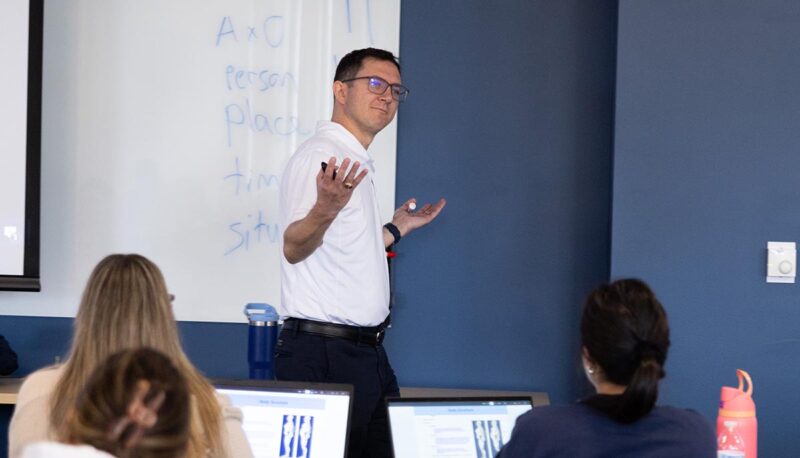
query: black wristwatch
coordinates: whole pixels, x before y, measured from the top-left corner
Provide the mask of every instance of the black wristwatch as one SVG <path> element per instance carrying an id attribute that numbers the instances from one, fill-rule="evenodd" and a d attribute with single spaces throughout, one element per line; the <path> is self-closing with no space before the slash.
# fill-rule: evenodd
<path id="1" fill-rule="evenodd" d="M 392 244 L 396 244 L 400 241 L 402 237 L 400 232 L 396 225 L 392 224 L 394 223 L 388 222 L 390 223 L 386 223 L 383 227 L 387 229 L 392 235 L 394 238 L 394 240 Z"/>

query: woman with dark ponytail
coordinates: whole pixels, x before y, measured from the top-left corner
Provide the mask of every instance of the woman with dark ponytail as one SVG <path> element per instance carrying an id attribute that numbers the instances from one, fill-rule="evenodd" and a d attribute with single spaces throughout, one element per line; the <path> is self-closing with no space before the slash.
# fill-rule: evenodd
<path id="1" fill-rule="evenodd" d="M 627 279 L 599 287 L 589 294 L 584 305 L 581 323 L 581 357 L 585 373 L 597 393 L 570 406 L 536 408 L 519 418 L 508 444 L 498 456 L 503 458 L 524 457 L 716 457 L 716 441 L 709 423 L 694 411 L 656 405 L 659 381 L 665 376 L 664 366 L 670 344 L 669 329 L 666 313 L 650 288 L 641 280 Z"/>

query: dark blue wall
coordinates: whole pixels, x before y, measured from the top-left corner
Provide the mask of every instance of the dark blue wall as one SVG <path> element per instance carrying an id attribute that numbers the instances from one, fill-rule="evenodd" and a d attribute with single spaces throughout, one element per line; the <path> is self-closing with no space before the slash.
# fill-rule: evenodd
<path id="1" fill-rule="evenodd" d="M 415 196 L 426 202 L 445 197 L 449 203 L 437 221 L 400 242 L 396 268 L 395 326 L 387 344 L 401 385 L 505 388 L 549 391 L 555 402 L 573 400 L 582 381 L 577 372 L 577 322 L 582 295 L 608 275 L 610 191 L 616 2 L 554 1 L 549 2 L 507 1 L 492 6 L 480 1 L 446 2 L 403 0 L 401 18 L 401 59 L 404 83 L 413 91 L 399 113 L 397 199 Z"/>
<path id="2" fill-rule="evenodd" d="M 248 374 L 247 353 L 247 324 L 227 324 L 188 322 L 180 322 L 179 327 L 185 351 L 196 366 L 208 376 L 224 378 L 246 378 Z M 37 369 L 54 363 L 57 357 L 62 361 L 69 348 L 72 331 L 73 318 L 41 318 L 10 316 L 0 316 L 0 331 L 7 338 L 18 355 L 20 367 L 13 375 L 19 377 L 27 374 Z"/>
<path id="3" fill-rule="evenodd" d="M 397 197 L 401 201 L 413 195 L 426 202 L 445 196 L 449 204 L 435 224 L 402 240 L 395 266 L 396 305 L 394 327 L 386 341 L 401 385 L 544 390 L 555 402 L 572 401 L 585 385 L 577 366 L 577 325 L 580 299 L 592 286 L 607 279 L 609 267 L 610 193 L 616 2 L 557 1 L 539 2 L 520 0 L 489 6 L 485 1 L 436 2 L 425 0 L 402 0 L 401 56 L 405 83 L 413 90 L 399 117 Z M 246 325 L 180 323 L 186 350 L 197 366 L 210 376 L 246 377 Z M 20 353 L 22 375 L 51 362 L 68 347 L 71 319 L 0 317 L 0 329 Z"/>
<path id="4" fill-rule="evenodd" d="M 615 156 L 613 202 L 612 276 L 639 276 L 650 281 L 668 310 L 674 336 L 662 400 L 669 403 L 695 408 L 713 420 L 716 416 L 720 385 L 736 385 L 735 369 L 744 368 L 753 376 L 759 426 L 759 455 L 768 457 L 795 456 L 798 445 L 800 390 L 800 285 L 765 284 L 767 241 L 798 241 L 800 237 L 800 151 L 797 146 L 800 129 L 800 2 L 793 0 L 702 2 L 635 1 L 620 2 Z"/>

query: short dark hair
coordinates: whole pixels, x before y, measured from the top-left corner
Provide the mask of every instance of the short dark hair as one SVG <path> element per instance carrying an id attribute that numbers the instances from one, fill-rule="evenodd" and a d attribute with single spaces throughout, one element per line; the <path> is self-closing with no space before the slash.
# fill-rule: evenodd
<path id="1" fill-rule="evenodd" d="M 648 285 L 639 279 L 624 279 L 599 287 L 590 293 L 585 301 L 581 323 L 581 340 L 590 358 L 599 365 L 607 380 L 615 384 L 628 386 L 617 402 L 610 403 L 604 402 L 599 408 L 617 421 L 631 423 L 649 413 L 657 401 L 659 380 L 665 376 L 664 365 L 670 343 L 668 320 L 665 310 Z"/>
<path id="2" fill-rule="evenodd" d="M 397 57 L 390 52 L 385 50 L 374 48 L 366 48 L 353 51 L 345 55 L 340 61 L 335 72 L 334 81 L 341 81 L 347 79 L 354 78 L 363 65 L 363 61 L 369 58 L 393 63 L 397 68 L 399 73 L 401 71 L 399 62 Z"/>

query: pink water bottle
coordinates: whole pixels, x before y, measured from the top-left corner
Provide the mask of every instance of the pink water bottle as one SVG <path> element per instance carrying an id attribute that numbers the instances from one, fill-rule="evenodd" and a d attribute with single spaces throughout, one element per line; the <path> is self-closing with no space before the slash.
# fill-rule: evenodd
<path id="1" fill-rule="evenodd" d="M 742 370 L 737 370 L 737 375 L 739 382 L 738 388 L 722 387 L 720 398 L 720 405 L 717 422 L 718 458 L 757 458 L 757 422 L 755 414 L 755 405 L 752 398 L 753 385 L 749 374 Z M 747 391 L 743 390 L 745 379 L 747 383 Z"/>

